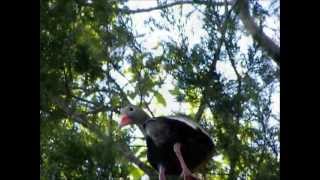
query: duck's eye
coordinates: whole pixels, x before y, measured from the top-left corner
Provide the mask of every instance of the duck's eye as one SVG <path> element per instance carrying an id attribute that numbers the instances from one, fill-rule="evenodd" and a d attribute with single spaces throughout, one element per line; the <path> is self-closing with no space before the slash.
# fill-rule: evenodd
<path id="1" fill-rule="evenodd" d="M 134 109 L 131 107 L 129 107 L 129 111 L 133 111 Z"/>

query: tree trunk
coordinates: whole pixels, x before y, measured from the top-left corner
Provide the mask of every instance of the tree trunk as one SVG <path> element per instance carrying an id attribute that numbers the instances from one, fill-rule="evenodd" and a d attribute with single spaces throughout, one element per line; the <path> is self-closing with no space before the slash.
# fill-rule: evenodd
<path id="1" fill-rule="evenodd" d="M 259 44 L 277 64 L 279 67 L 280 65 L 280 47 L 273 42 L 273 40 L 268 37 L 258 26 L 254 21 L 254 18 L 250 15 L 249 8 L 249 4 L 248 0 L 239 0 L 238 4 L 239 10 L 239 16 L 244 25 L 247 30 L 252 36 Z"/>

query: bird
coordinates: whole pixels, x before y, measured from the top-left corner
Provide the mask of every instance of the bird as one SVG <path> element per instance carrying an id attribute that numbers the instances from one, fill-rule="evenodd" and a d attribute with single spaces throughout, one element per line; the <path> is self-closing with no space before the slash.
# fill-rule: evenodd
<path id="1" fill-rule="evenodd" d="M 141 127 L 144 132 L 147 146 L 147 160 L 151 165 L 159 174 L 159 180 L 166 180 L 166 175 L 171 175 L 183 177 L 184 180 L 200 180 L 197 176 L 193 175 L 192 171 L 195 171 L 201 167 L 213 157 L 215 148 L 213 141 L 209 134 L 199 125 L 186 116 L 167 116 L 151 117 L 143 110 L 137 106 L 133 105 L 127 105 L 120 110 L 120 116 L 119 129 L 129 125 L 137 125 Z"/>

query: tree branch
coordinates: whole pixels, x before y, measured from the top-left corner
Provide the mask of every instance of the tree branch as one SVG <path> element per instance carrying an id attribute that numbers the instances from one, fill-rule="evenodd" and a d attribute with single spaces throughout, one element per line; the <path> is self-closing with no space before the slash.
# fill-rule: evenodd
<path id="1" fill-rule="evenodd" d="M 95 114 L 109 109 L 111 108 L 103 104 L 103 102 L 98 102 L 100 103 L 94 102 L 93 102 L 84 98 L 73 95 L 70 97 L 72 97 L 77 100 L 82 101 L 88 104 L 92 104 L 94 107 L 93 109 L 91 106 L 92 110 L 84 113 L 85 114 Z"/>
<path id="2" fill-rule="evenodd" d="M 110 75 L 111 74 L 107 74 L 108 80 L 109 80 L 115 84 L 117 88 L 120 92 L 120 96 L 123 98 L 124 102 L 128 104 L 132 104 L 125 93 L 121 87 L 116 81 L 116 80 L 113 79 Z M 144 132 L 143 127 L 138 125 L 138 126 L 140 130 L 144 136 L 146 135 L 145 130 Z"/>
<path id="3" fill-rule="evenodd" d="M 250 15 L 249 8 L 249 1 L 247 0 L 239 0 L 238 6 L 239 8 L 239 16 L 244 25 L 247 30 L 260 45 L 277 64 L 279 67 L 280 65 L 280 47 L 273 42 L 273 40 L 268 37 L 258 26 L 254 21 L 254 18 Z"/>
<path id="4" fill-rule="evenodd" d="M 114 84 L 120 92 L 121 99 L 122 98 L 123 98 L 122 100 L 126 103 L 132 104 L 131 103 L 126 94 L 121 87 L 116 81 L 116 80 L 111 77 L 111 75 L 107 74 L 107 79 L 111 81 L 113 84 L 114 82 Z"/>
<path id="5" fill-rule="evenodd" d="M 153 112 L 151 110 L 149 106 L 149 103 L 145 102 L 145 106 L 149 113 L 151 114 L 152 118 L 156 117 L 155 116 Z"/>
<path id="6" fill-rule="evenodd" d="M 206 96 L 204 95 L 203 95 L 200 101 L 200 103 L 197 113 L 195 114 L 195 118 L 194 118 L 196 122 L 199 122 L 201 119 L 203 113 L 204 113 L 206 106 L 206 98 L 205 100 Z"/>
<path id="7" fill-rule="evenodd" d="M 227 46 L 226 45 L 226 50 L 230 61 L 233 69 L 237 77 L 238 85 L 238 94 L 242 93 L 241 92 L 242 80 L 242 78 L 236 67 L 234 58 L 233 57 L 232 52 L 231 52 L 229 47 Z"/>
<path id="8" fill-rule="evenodd" d="M 219 58 L 220 52 L 221 52 L 221 48 L 225 39 L 225 36 L 227 28 L 227 24 L 228 20 L 230 17 L 231 13 L 234 9 L 238 1 L 236 0 L 231 4 L 232 6 L 229 11 L 225 11 L 224 19 L 223 23 L 222 23 L 220 28 L 221 38 L 219 38 L 217 48 L 215 51 L 214 55 L 213 62 L 210 68 L 209 76 L 210 78 L 210 76 L 214 70 L 216 66 L 216 63 Z M 228 5 L 230 3 L 224 2 L 224 5 Z"/>
<path id="9" fill-rule="evenodd" d="M 237 77 L 238 84 L 237 93 L 238 96 L 241 97 L 242 85 L 242 78 L 237 69 L 235 63 L 235 59 L 234 61 L 233 55 L 229 47 L 227 46 L 226 45 L 226 50 L 231 63 L 233 69 Z M 242 102 L 241 99 L 239 99 L 235 102 L 234 106 L 236 107 L 235 109 L 235 113 L 237 126 L 239 126 L 241 114 L 242 114 L 241 111 Z"/>
<path id="10" fill-rule="evenodd" d="M 247 30 L 253 37 L 269 55 L 277 64 L 279 67 L 280 65 L 280 47 L 270 38 L 262 31 L 260 29 L 256 23 L 254 22 L 254 18 L 250 15 L 249 8 L 249 4 L 248 0 L 239 0 L 238 6 L 239 8 L 239 16 L 241 21 L 243 22 L 244 26 Z M 177 5 L 188 4 L 211 5 L 221 6 L 225 5 L 225 2 L 220 2 L 200 1 L 186 0 L 184 1 L 178 1 L 171 3 L 166 4 L 144 9 L 138 9 L 134 10 L 126 9 L 120 9 L 120 13 L 125 14 L 130 14 L 148 12 L 156 10 L 160 10 L 166 8 L 172 7 Z M 231 5 L 232 6 L 236 4 L 237 4 L 238 0 L 235 0 L 231 1 L 227 1 L 227 5 Z"/>
<path id="11" fill-rule="evenodd" d="M 171 3 L 161 5 L 154 7 L 143 9 L 129 10 L 131 9 L 120 9 L 120 13 L 127 14 L 141 13 L 148 12 L 156 10 L 159 10 L 171 7 L 178 5 L 189 4 L 194 4 L 213 5 L 220 6 L 224 5 L 224 2 L 215 2 L 203 1 L 185 0 L 181 0 L 183 1 L 178 1 Z"/>
<path id="12" fill-rule="evenodd" d="M 97 126 L 93 124 L 89 124 L 87 117 L 77 112 L 73 112 L 65 103 L 62 99 L 56 98 L 51 97 L 52 101 L 56 103 L 59 107 L 61 109 L 73 120 L 78 123 L 79 123 L 89 130 L 94 132 L 103 140 L 108 138 L 106 134 L 102 133 Z M 150 177 L 155 177 L 156 175 L 155 171 L 152 168 L 141 161 L 136 157 L 134 155 L 131 151 L 127 144 L 126 144 L 122 142 L 119 142 L 115 144 L 115 146 L 124 156 L 127 160 L 131 162 L 137 166 L 142 170 Z"/>
<path id="13" fill-rule="evenodd" d="M 234 9 L 237 1 L 233 2 L 232 7 L 227 12 L 227 7 L 230 3 L 226 1 L 224 1 L 223 4 L 224 4 L 226 8 L 224 20 L 220 27 L 221 33 L 221 38 L 219 38 L 217 48 L 215 51 L 212 64 L 210 65 L 210 69 L 207 75 L 208 79 L 211 79 L 214 72 L 216 68 L 216 64 L 219 58 L 222 46 L 225 41 L 225 36 L 227 28 L 227 22 L 230 17 L 231 13 Z M 205 89 L 203 93 L 203 97 L 201 99 L 199 107 L 197 112 L 195 116 L 195 120 L 198 122 L 199 122 L 205 110 L 207 105 L 206 102 L 208 87 L 205 87 Z"/>
<path id="14" fill-rule="evenodd" d="M 126 144 L 122 143 L 119 143 L 118 146 L 119 150 L 123 153 L 128 160 L 133 163 L 145 172 L 150 178 L 152 177 L 156 177 L 157 175 L 153 169 L 142 162 L 136 157 L 134 155 Z"/>

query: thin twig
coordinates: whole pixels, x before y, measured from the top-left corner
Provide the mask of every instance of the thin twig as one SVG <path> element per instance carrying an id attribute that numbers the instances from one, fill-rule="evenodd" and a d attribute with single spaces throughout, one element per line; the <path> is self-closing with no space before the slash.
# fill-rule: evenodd
<path id="1" fill-rule="evenodd" d="M 178 5 L 189 4 L 198 4 L 203 5 L 212 4 L 216 6 L 221 6 L 225 4 L 222 2 L 215 2 L 203 1 L 185 0 L 181 0 L 183 1 L 178 1 L 171 3 L 161 5 L 157 5 L 159 6 L 143 9 L 137 9 L 133 10 L 127 9 L 120 9 L 120 13 L 126 14 L 130 14 L 141 13 L 148 12 L 156 10 L 160 10 L 171 7 Z"/>

